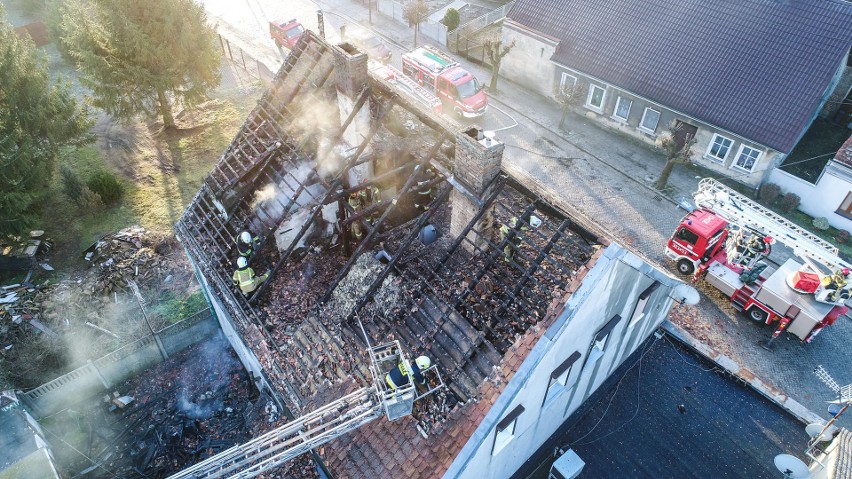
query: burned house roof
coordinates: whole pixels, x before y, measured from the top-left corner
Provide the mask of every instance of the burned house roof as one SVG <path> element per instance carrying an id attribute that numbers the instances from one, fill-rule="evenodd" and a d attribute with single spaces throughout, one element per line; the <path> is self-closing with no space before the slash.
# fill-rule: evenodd
<path id="1" fill-rule="evenodd" d="M 175 228 L 206 285 L 228 311 L 246 343 L 260 361 L 269 380 L 295 415 L 310 411 L 369 382 L 366 335 L 373 344 L 389 338 L 399 340 L 411 357 L 425 353 L 437 364 L 448 388 L 415 405 L 415 417 L 391 423 L 382 418 L 331 444 L 335 452 L 325 457 L 338 476 L 369 476 L 396 467 L 414 471 L 409 476 L 434 476 L 464 443 L 542 330 L 541 326 L 569 293 L 597 249 L 596 239 L 561 212 L 501 173 L 488 177 L 485 171 L 460 171 L 457 151 L 492 144 L 472 128 L 458 134 L 450 123 L 403 97 L 376 77 L 368 76 L 357 51 L 346 45 L 332 47 L 309 32 L 299 42 Z M 273 276 L 247 299 L 232 284 L 238 233 L 247 228 L 264 238 L 250 263 L 259 274 L 268 266 Z M 383 443 L 367 439 L 378 433 L 394 435 L 403 451 L 426 435 L 439 436 L 438 450 L 420 455 L 377 453 L 370 462 L 357 459 Z M 349 202 L 353 195 L 370 200 L 357 209 Z M 486 167 L 475 157 L 473 169 Z M 353 434 L 366 440 L 350 441 Z"/>

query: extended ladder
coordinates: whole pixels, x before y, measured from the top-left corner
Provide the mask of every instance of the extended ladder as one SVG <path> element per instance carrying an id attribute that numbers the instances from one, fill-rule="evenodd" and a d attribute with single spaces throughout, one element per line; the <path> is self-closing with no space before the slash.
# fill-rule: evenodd
<path id="1" fill-rule="evenodd" d="M 753 228 L 771 236 L 792 249 L 797 256 L 816 261 L 833 271 L 849 265 L 838 256 L 838 249 L 829 242 L 808 231 L 764 206 L 742 195 L 711 178 L 705 178 L 700 181 L 697 189 L 693 196 L 697 206 L 708 208 L 724 216 L 732 223 Z"/>
<path id="2" fill-rule="evenodd" d="M 423 104 L 428 108 L 434 111 L 440 110 L 441 102 L 439 98 L 429 90 L 395 68 L 389 65 L 384 65 L 378 64 L 371 71 L 381 78 L 395 87 L 403 91 Z"/>
<path id="3" fill-rule="evenodd" d="M 256 476 L 350 431 L 383 415 L 383 408 L 373 387 L 365 387 L 241 445 L 235 446 L 179 472 L 173 475 L 168 479 L 235 478 L 251 478 Z"/>

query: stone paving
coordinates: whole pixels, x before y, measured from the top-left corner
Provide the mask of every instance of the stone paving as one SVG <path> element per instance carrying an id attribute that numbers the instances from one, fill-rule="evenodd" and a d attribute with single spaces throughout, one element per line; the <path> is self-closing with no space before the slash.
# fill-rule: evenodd
<path id="1" fill-rule="evenodd" d="M 649 185 L 664 165 L 664 159 L 660 153 L 637 141 L 608 131 L 580 115 L 571 113 L 566 122 L 567 131 L 559 131 L 560 107 L 554 102 L 501 77 L 498 84 L 499 92 L 489 94 L 492 103 L 512 115 L 519 125 L 500 132 L 497 137 L 507 145 L 504 161 L 505 168 L 519 179 L 538 185 L 537 189 L 587 227 L 616 241 L 663 269 L 674 271 L 663 255 L 665 242 L 684 214 L 676 205 L 676 200 L 690 195 L 699 181 L 694 169 L 676 166 L 665 192 L 654 191 Z M 770 352 L 760 347 L 772 333 L 772 327 L 754 323 L 731 308 L 726 298 L 712 287 L 699 283 L 702 299 L 698 306 L 672 320 L 703 342 L 726 355 L 822 417 L 828 418 L 825 401 L 831 399 L 831 393 L 811 372 L 820 363 L 842 384 L 852 382 L 852 350 L 846 342 L 852 335 L 852 322 L 847 316 L 826 330 L 811 344 L 801 344 L 795 337 L 785 334 L 774 343 Z M 329 0 L 317 4 L 326 11 L 327 35 L 334 42 L 338 24 L 357 25 L 375 31 L 404 49 L 413 47 L 411 29 L 373 12 L 370 26 L 366 7 L 346 0 Z M 254 19 L 241 24 L 238 11 L 221 10 L 222 0 L 203 0 L 203 4 L 220 23 L 227 16 L 230 30 L 241 31 L 242 36 L 255 38 L 255 44 L 265 44 L 266 31 L 257 28 Z M 271 0 L 258 0 L 252 3 L 265 7 L 265 13 L 281 10 L 281 6 Z M 485 83 L 491 72 L 476 65 L 466 65 Z M 842 417 L 841 424 L 852 428 L 852 417 Z M 268 48 L 258 56 L 275 56 Z M 314 22 L 302 20 L 308 29 Z"/>

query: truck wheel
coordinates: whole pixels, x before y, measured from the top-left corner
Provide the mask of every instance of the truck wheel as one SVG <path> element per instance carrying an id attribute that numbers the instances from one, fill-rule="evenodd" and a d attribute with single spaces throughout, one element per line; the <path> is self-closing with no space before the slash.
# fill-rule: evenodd
<path id="1" fill-rule="evenodd" d="M 764 323 L 769 315 L 764 311 L 758 307 L 754 306 L 748 311 L 749 318 L 757 322 Z"/>
<path id="2" fill-rule="evenodd" d="M 455 109 L 454 107 L 454 112 L 457 118 L 459 119 L 463 119 L 463 114 L 461 109 L 457 107 Z"/>
<path id="3" fill-rule="evenodd" d="M 682 275 L 690 275 L 694 273 L 695 267 L 693 263 L 687 259 L 681 258 L 677 263 L 677 268 L 678 272 Z"/>

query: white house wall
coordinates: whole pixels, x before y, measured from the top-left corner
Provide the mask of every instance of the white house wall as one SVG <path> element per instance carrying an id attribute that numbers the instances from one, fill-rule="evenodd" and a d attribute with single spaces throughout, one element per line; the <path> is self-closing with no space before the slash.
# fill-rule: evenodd
<path id="1" fill-rule="evenodd" d="M 831 226 L 852 232 L 852 220 L 841 215 L 836 212 L 848 194 L 852 194 L 852 169 L 832 161 L 825 168 L 816 185 L 810 183 L 780 169 L 773 170 L 769 181 L 780 186 L 783 191 L 797 194 L 801 199 L 798 209 L 813 217 L 825 217 Z"/>
<path id="2" fill-rule="evenodd" d="M 666 318 L 672 305 L 670 292 L 678 282 L 655 269 L 617 245 L 610 245 L 584 279 L 582 284 L 566 303 L 565 309 L 537 343 L 445 474 L 444 478 L 509 478 L 605 380 Z M 525 409 L 518 417 L 514 438 L 496 454 L 492 454 L 497 424 L 520 405 Z M 554 394 L 543 404 L 552 372 L 576 351 L 582 355 L 573 364 L 565 388 Z M 605 350 L 598 360 L 586 363 L 594 337 L 616 314 L 622 316 L 611 332 Z M 640 295 L 657 280 L 661 283 L 648 297 L 642 318 L 633 326 L 629 325 Z"/>
<path id="3" fill-rule="evenodd" d="M 545 96 L 552 96 L 554 87 L 550 80 L 554 75 L 555 65 L 549 60 L 555 52 L 556 44 L 544 38 L 533 34 L 524 27 L 508 19 L 503 23 L 502 36 L 504 44 L 516 41 L 516 45 L 501 61 L 500 75 L 518 83 L 527 88 Z"/>

